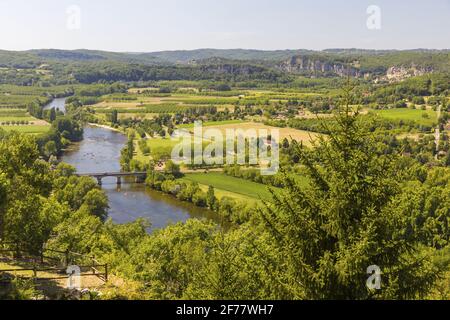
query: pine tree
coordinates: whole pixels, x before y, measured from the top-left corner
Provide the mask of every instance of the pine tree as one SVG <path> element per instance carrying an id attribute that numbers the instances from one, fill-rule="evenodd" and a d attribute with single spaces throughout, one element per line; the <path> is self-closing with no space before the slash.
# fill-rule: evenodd
<path id="1" fill-rule="evenodd" d="M 114 109 L 111 114 L 111 123 L 113 124 L 117 124 L 118 122 L 118 111 L 115 109 Z"/>
<path id="2" fill-rule="evenodd" d="M 49 117 L 49 121 L 52 122 L 56 120 L 56 112 L 55 108 L 51 108 Z"/>
<path id="3" fill-rule="evenodd" d="M 216 206 L 217 200 L 217 199 L 215 196 L 214 187 L 210 186 L 209 187 L 207 193 L 207 204 L 209 209 L 214 210 Z"/>
<path id="4" fill-rule="evenodd" d="M 3 231 L 4 225 L 3 221 L 5 209 L 6 209 L 7 195 L 8 194 L 7 189 L 7 180 L 4 174 L 0 172 L 0 239 L 4 238 L 3 237 Z"/>
<path id="5" fill-rule="evenodd" d="M 377 297 L 399 299 L 416 298 L 426 293 L 435 280 L 432 268 L 427 259 L 423 257 L 417 248 L 418 243 L 408 224 L 409 212 L 397 209 L 394 201 L 401 193 L 402 171 L 396 168 L 397 156 L 385 154 L 382 145 L 378 144 L 357 111 L 352 110 L 353 97 L 351 86 L 345 88 L 341 105 L 335 117 L 338 124 L 328 137 L 319 137 L 314 149 L 309 151 L 301 148 L 293 142 L 299 157 L 307 172 L 310 182 L 307 188 L 299 186 L 294 177 L 284 172 L 284 184 L 287 188 L 281 193 L 273 192 L 273 204 L 266 203 L 261 213 L 265 227 L 270 236 L 270 250 L 263 256 L 280 298 L 297 299 L 365 299 Z M 367 268 L 374 265 L 382 271 L 380 290 L 367 289 L 366 283 L 368 278 Z"/>

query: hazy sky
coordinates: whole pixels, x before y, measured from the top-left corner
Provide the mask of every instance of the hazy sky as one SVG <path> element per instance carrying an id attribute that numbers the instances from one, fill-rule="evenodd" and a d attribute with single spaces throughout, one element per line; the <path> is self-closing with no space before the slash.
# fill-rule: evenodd
<path id="1" fill-rule="evenodd" d="M 0 49 L 21 50 L 34 48 L 87 49 L 97 49 L 113 51 L 151 51 L 204 48 L 305 49 L 343 48 L 406 49 L 415 48 L 450 48 L 450 0 L 315 0 L 309 1 L 295 0 L 87 0 L 0 0 Z M 369 16 L 366 11 L 370 4 L 380 7 L 381 29 L 369 29 L 366 24 Z"/>

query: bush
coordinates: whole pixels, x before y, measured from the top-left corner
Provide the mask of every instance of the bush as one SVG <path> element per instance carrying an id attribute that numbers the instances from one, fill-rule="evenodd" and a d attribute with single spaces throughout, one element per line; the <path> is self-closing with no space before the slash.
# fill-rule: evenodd
<path id="1" fill-rule="evenodd" d="M 138 144 L 140 149 L 142 153 L 146 156 L 150 155 L 151 150 L 147 143 L 147 140 L 143 139 L 141 140 L 139 140 Z M 144 134 L 145 136 L 145 133 Z"/>
<path id="2" fill-rule="evenodd" d="M 413 103 L 417 105 L 421 105 L 425 104 L 425 101 L 423 97 L 421 96 L 416 96 L 412 98 L 412 103 Z"/>
<path id="3" fill-rule="evenodd" d="M 206 195 L 203 191 L 199 190 L 192 196 L 192 202 L 197 206 L 202 207 L 206 207 L 207 205 L 207 200 Z"/>
<path id="4" fill-rule="evenodd" d="M 172 92 L 171 88 L 167 87 L 162 87 L 159 89 L 159 93 L 161 93 L 165 94 L 170 93 Z"/>
<path id="5" fill-rule="evenodd" d="M 7 293 L 3 295 L 0 295 L 0 299 L 11 300 L 30 300 L 37 297 L 39 293 L 36 289 L 32 279 L 28 280 L 19 278 L 15 278 L 11 280 L 9 289 Z"/>

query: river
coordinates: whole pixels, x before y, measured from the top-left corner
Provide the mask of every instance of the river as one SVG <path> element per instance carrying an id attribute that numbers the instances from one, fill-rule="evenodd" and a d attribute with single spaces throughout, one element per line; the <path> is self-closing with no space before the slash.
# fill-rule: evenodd
<path id="1" fill-rule="evenodd" d="M 54 98 L 50 103 L 45 106 L 44 105 L 44 110 L 49 110 L 53 108 L 54 108 L 64 113 L 66 112 L 65 106 L 65 102 L 67 98 Z"/>
<path id="2" fill-rule="evenodd" d="M 115 223 L 124 223 L 131 222 L 139 218 L 148 218 L 152 225 L 149 232 L 157 228 L 162 228 L 171 223 L 185 221 L 190 218 L 200 218 L 215 219 L 216 215 L 208 210 L 197 207 L 190 203 L 180 201 L 169 195 L 149 189 L 143 184 L 134 183 L 133 179 L 125 180 L 119 188 L 115 178 L 104 178 L 102 187 L 109 199 L 109 216 Z M 113 172 L 120 171 L 120 153 L 127 140 L 123 134 L 103 128 L 90 126 L 85 126 L 83 141 L 72 145 L 61 157 L 62 161 L 74 166 L 79 173 Z M 48 105 L 46 109 L 58 106 L 62 111 L 61 100 L 56 103 L 55 99 L 52 106 Z"/>

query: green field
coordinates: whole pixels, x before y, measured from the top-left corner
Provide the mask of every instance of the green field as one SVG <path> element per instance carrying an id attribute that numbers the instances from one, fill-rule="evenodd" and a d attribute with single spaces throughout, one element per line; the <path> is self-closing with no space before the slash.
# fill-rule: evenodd
<path id="1" fill-rule="evenodd" d="M 1 116 L 0 114 L 0 123 L 4 122 L 19 121 L 32 121 L 37 119 L 35 118 L 27 115 L 21 116 Z"/>
<path id="2" fill-rule="evenodd" d="M 379 110 L 370 111 L 386 119 L 392 120 L 396 120 L 413 121 L 423 125 L 432 125 L 437 123 L 437 112 L 430 110 L 424 110 L 404 108 L 399 108 L 395 109 Z"/>
<path id="3" fill-rule="evenodd" d="M 151 138 L 146 140 L 147 144 L 150 148 L 150 155 L 154 158 L 166 158 L 170 157 L 175 146 L 181 143 L 183 141 L 180 139 L 174 139 L 170 138 Z M 149 158 L 142 153 L 138 144 L 136 144 L 136 148 L 137 152 L 135 159 L 140 160 L 138 161 L 148 162 Z M 203 139 L 203 149 L 212 142 Z M 194 146 L 192 143 L 192 149 Z"/>
<path id="4" fill-rule="evenodd" d="M 255 203 L 255 204 L 259 202 L 259 199 L 249 196 L 237 193 L 216 188 L 214 189 L 215 195 L 218 199 L 222 199 L 224 197 L 231 198 L 239 201 L 243 201 L 247 203 Z M 208 190 L 208 185 L 200 184 L 199 185 L 200 189 L 204 192 L 206 193 Z M 184 178 L 183 177 L 182 181 L 187 181 L 185 182 L 192 181 Z"/>
<path id="5" fill-rule="evenodd" d="M 43 133 L 48 131 L 50 125 L 45 125 L 45 122 L 39 120 L 29 115 L 26 109 L 8 108 L 0 108 L 0 128 L 7 131 L 17 131 L 22 133 L 35 134 Z M 38 122 L 37 125 L 33 123 Z"/>
<path id="6" fill-rule="evenodd" d="M 146 140 L 147 144 L 150 148 L 150 154 L 153 158 L 170 157 L 173 149 L 181 141 L 177 140 L 173 140 L 169 138 L 152 138 Z M 141 151 L 138 145 L 136 145 L 137 154 L 135 158 L 140 161 L 146 163 L 149 161 L 149 157 L 144 155 Z"/>
<path id="7" fill-rule="evenodd" d="M 50 128 L 50 126 L 40 125 L 27 125 L 19 126 L 16 125 L 12 126 L 0 126 L 0 128 L 6 131 L 16 131 L 21 133 L 32 134 L 37 134 L 46 133 Z"/>
<path id="8" fill-rule="evenodd" d="M 10 108 L 0 108 L 0 117 L 5 116 L 16 116 L 20 117 L 21 116 L 25 116 L 28 114 L 26 109 Z"/>
<path id="9" fill-rule="evenodd" d="M 26 109 L 8 108 L 0 108 L 0 125 L 4 125 L 6 126 L 14 124 L 15 126 L 16 122 L 22 122 L 22 125 L 24 125 L 26 121 L 31 122 L 37 120 L 37 119 L 33 117 L 28 113 Z"/>
<path id="10" fill-rule="evenodd" d="M 222 190 L 256 199 L 268 199 L 271 195 L 267 188 L 267 186 L 262 184 L 257 183 L 243 179 L 237 178 L 223 174 L 223 173 L 210 172 L 208 173 L 198 173 L 186 174 L 184 178 L 186 180 L 196 182 L 202 185 L 211 186 L 218 190 Z"/>

